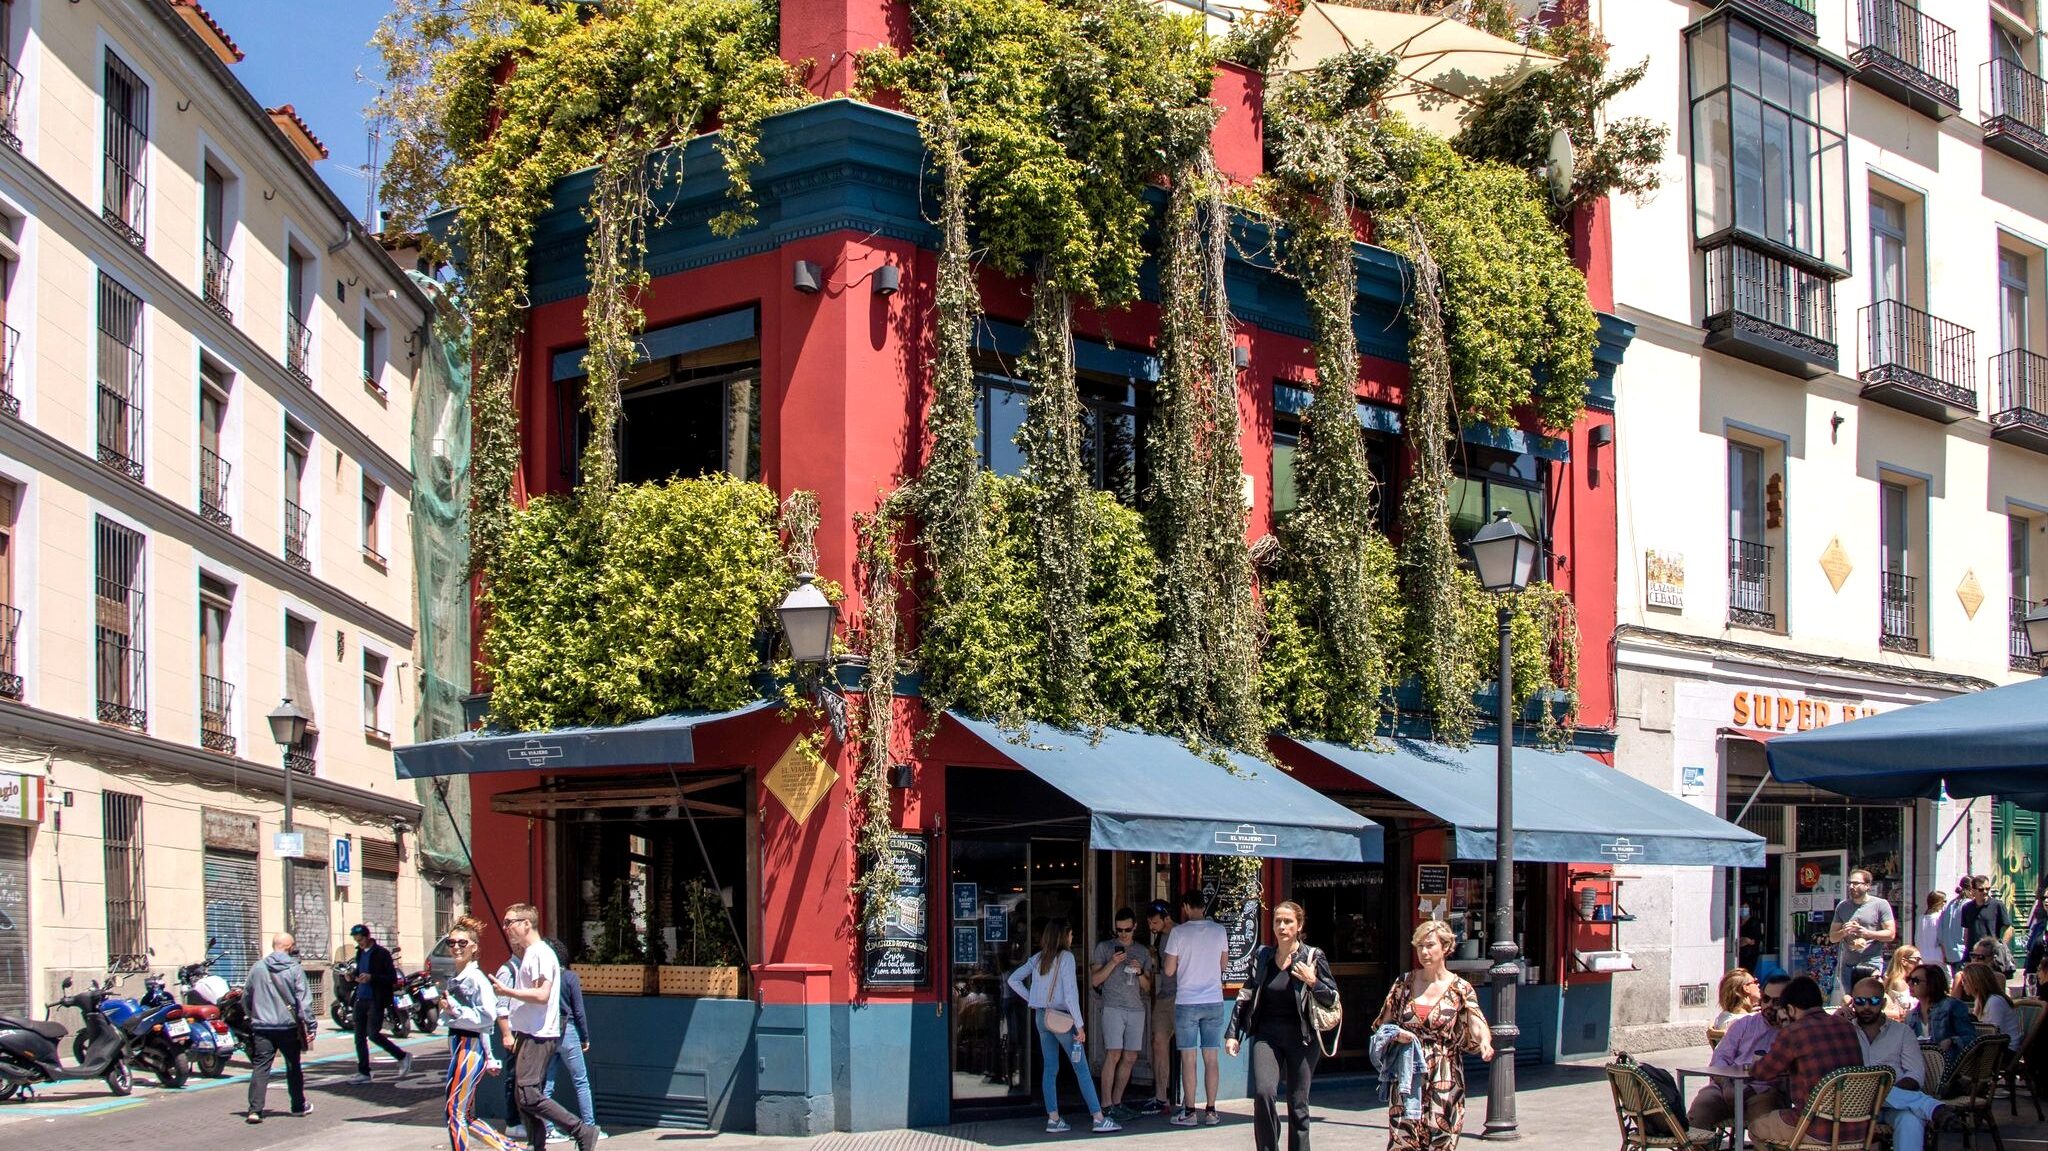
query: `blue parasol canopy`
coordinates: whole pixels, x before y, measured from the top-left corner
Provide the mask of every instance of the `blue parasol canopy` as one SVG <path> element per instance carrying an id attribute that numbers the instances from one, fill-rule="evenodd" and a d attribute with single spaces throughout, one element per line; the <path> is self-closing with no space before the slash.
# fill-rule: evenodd
<path id="1" fill-rule="evenodd" d="M 1938 798 L 1945 782 L 1948 796 L 1960 798 L 1995 795 L 2032 808 L 2048 800 L 2048 677 L 1914 706 L 1771 739 L 1765 747 L 1773 777 L 1784 783 L 1802 783 L 1847 796 L 1873 798 Z"/>

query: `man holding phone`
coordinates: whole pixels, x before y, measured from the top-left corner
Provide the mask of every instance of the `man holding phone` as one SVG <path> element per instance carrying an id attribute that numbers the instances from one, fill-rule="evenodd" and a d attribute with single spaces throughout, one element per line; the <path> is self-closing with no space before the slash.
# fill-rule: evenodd
<path id="1" fill-rule="evenodd" d="M 1114 939 L 1099 941 L 1092 950 L 1090 972 L 1091 986 L 1100 993 L 1100 1024 L 1105 1055 L 1101 1071 L 1101 1100 L 1107 1115 L 1121 1122 L 1136 1118 L 1136 1113 L 1120 1103 L 1147 1037 L 1146 1000 L 1150 993 L 1155 962 L 1147 947 L 1135 941 L 1136 919 L 1134 911 L 1126 906 L 1114 913 Z"/>

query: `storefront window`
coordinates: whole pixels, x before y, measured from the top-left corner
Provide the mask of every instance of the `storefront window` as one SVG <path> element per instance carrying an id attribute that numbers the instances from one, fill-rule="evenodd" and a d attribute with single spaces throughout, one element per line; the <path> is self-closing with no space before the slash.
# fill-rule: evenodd
<path id="1" fill-rule="evenodd" d="M 1872 873 L 1871 893 L 1889 900 L 1897 910 L 1906 894 L 1904 887 L 1904 809 L 1897 807 L 1830 805 L 1800 805 L 1796 810 L 1797 841 L 1800 852 L 1845 851 L 1848 868 L 1865 868 Z"/>
<path id="2" fill-rule="evenodd" d="M 1109 493 L 1126 506 L 1137 507 L 1141 498 L 1147 471 L 1142 439 L 1151 416 L 1148 393 L 1131 381 L 1089 376 L 1077 381 L 1082 403 L 1082 465 L 1093 488 Z M 978 375 L 977 423 L 983 464 L 998 475 L 1023 475 L 1026 454 L 1017 439 L 1024 426 L 1031 386 L 1028 382 L 993 370 Z"/>
<path id="3" fill-rule="evenodd" d="M 753 310 L 749 309 L 649 330 L 638 343 L 648 358 L 633 366 L 621 382 L 618 439 L 619 480 L 641 482 L 724 473 L 746 480 L 760 479 L 759 343 Z M 572 483 L 580 482 L 580 460 L 592 431 L 584 406 L 583 350 L 574 350 L 553 357 L 562 474 Z"/>
<path id="4" fill-rule="evenodd" d="M 736 781 L 690 792 L 689 801 L 695 805 L 695 828 L 671 806 L 604 807 L 606 787 L 588 789 L 587 804 L 561 825 L 564 912 L 557 926 L 574 962 L 725 967 L 746 965 L 747 910 L 746 837 L 742 786 Z M 651 812 L 675 818 L 647 818 Z"/>
<path id="5" fill-rule="evenodd" d="M 1493 863 L 1460 860 L 1451 864 L 1451 905 L 1448 921 L 1460 942 L 1452 957 L 1453 968 L 1464 969 L 1476 962 L 1488 966 L 1493 924 Z M 1550 918 L 1547 909 L 1555 905 L 1549 896 L 1549 881 L 1557 869 L 1549 864 L 1516 863 L 1515 872 L 1514 922 L 1524 965 L 1537 964 L 1550 950 Z M 1412 955 L 1404 943 L 1401 971 L 1412 965 Z M 1465 972 L 1470 980 L 1470 970 L 1481 970 L 1481 978 L 1471 980 L 1476 984 L 1484 982 L 1483 968 L 1471 968 Z M 1532 919 L 1531 908 L 1539 909 Z"/>

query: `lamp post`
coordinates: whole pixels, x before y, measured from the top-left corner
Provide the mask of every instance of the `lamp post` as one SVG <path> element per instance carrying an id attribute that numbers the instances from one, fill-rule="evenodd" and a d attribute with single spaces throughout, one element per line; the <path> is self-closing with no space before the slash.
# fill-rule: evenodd
<path id="1" fill-rule="evenodd" d="M 274 741 L 280 745 L 284 778 L 282 832 L 289 833 L 294 830 L 294 803 L 293 780 L 295 770 L 291 762 L 292 749 L 300 743 L 306 731 L 308 716 L 286 697 L 267 717 Z M 283 925 L 286 933 L 295 933 L 292 894 L 292 857 L 283 859 Z"/>
<path id="2" fill-rule="evenodd" d="M 808 572 L 798 573 L 798 585 L 789 591 L 775 611 L 788 642 L 792 661 L 800 668 L 808 666 L 817 668 L 821 674 L 816 686 L 817 699 L 825 709 L 835 737 L 843 742 L 847 736 L 846 702 L 830 678 L 833 660 L 832 645 L 838 609 L 815 584 L 815 574 Z"/>
<path id="3" fill-rule="evenodd" d="M 2025 632 L 2029 640 L 2030 649 L 2036 661 L 2037 671 L 2048 664 L 2048 601 L 2025 614 L 2024 621 Z"/>
<path id="4" fill-rule="evenodd" d="M 1514 834 L 1512 788 L 1513 708 L 1512 669 L 1512 607 L 1505 594 L 1525 588 L 1531 576 L 1537 551 L 1536 540 L 1503 509 L 1468 544 L 1480 584 L 1489 592 L 1500 593 L 1497 611 L 1499 654 L 1497 714 L 1497 808 L 1492 941 L 1490 949 L 1494 1018 L 1491 1025 L 1495 1054 L 1490 1070 L 1484 1133 L 1489 1140 L 1517 1139 L 1514 1053 L 1519 1034 L 1516 1018 L 1519 949 L 1514 930 Z"/>

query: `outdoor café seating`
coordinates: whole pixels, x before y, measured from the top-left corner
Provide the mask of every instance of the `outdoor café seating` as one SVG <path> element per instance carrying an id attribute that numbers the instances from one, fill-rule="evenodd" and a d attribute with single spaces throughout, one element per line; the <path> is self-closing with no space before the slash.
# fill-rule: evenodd
<path id="1" fill-rule="evenodd" d="M 1782 1142 L 1752 1136 L 1751 1144 L 1762 1151 L 1866 1151 L 1877 1146 L 1882 1106 L 1894 1079 L 1888 1067 L 1851 1067 L 1831 1071 L 1816 1084 L 1790 1139 Z"/>
<path id="2" fill-rule="evenodd" d="M 1946 1127 L 1963 1131 L 1965 1148 L 1974 1146 L 1975 1133 L 1980 1130 L 1989 1132 L 1994 1145 L 2002 1150 L 2004 1144 L 1995 1120 L 1995 1095 L 2005 1062 L 2008 1045 L 2002 1033 L 1978 1037 L 1953 1064 L 1941 1092 L 1949 1117 Z M 1930 1129 L 1930 1138 L 1938 1143 L 1940 1133 Z"/>
<path id="3" fill-rule="evenodd" d="M 1717 1146 L 1717 1139 L 1695 1139 L 1690 1135 L 1684 1118 L 1662 1094 L 1656 1084 L 1633 1063 L 1618 1060 L 1606 1066 L 1621 1135 L 1621 1151 L 1708 1151 Z"/>

